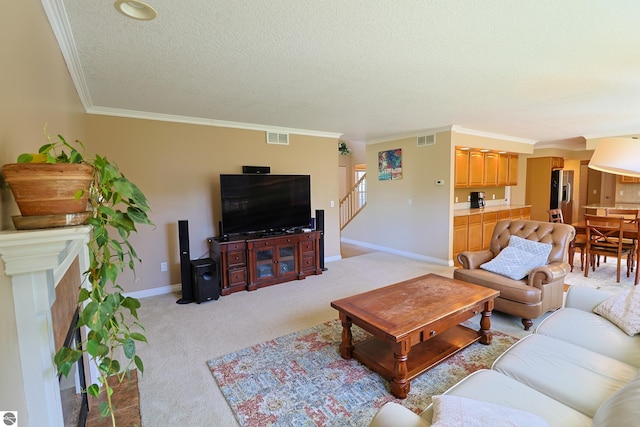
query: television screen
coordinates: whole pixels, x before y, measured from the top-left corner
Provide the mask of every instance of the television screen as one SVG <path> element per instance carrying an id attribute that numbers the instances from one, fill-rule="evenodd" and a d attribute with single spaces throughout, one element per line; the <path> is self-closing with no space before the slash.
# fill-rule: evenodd
<path id="1" fill-rule="evenodd" d="M 253 174 L 220 174 L 220 181 L 222 216 L 222 227 L 221 234 L 226 235 L 231 234 L 286 231 L 298 228 L 310 227 L 311 219 L 310 175 L 275 175 Z"/>

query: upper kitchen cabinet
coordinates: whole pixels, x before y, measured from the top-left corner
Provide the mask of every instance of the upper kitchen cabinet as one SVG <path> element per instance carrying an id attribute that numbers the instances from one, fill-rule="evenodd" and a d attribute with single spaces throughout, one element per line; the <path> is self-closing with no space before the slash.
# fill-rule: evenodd
<path id="1" fill-rule="evenodd" d="M 498 186 L 517 185 L 518 177 L 518 155 L 510 153 L 498 153 L 494 151 L 486 150 L 465 150 L 456 148 L 455 175 L 455 188 L 500 187 Z"/>
<path id="2" fill-rule="evenodd" d="M 467 188 L 469 185 L 469 150 L 460 150 L 456 149 L 455 166 L 455 188 Z"/>
<path id="3" fill-rule="evenodd" d="M 512 153 L 499 153 L 498 164 L 498 179 L 497 186 L 508 186 L 517 185 L 518 181 L 518 162 L 519 158 L 518 154 Z"/>
<path id="4" fill-rule="evenodd" d="M 469 154 L 469 187 L 480 187 L 484 186 L 485 178 L 485 170 L 484 153 L 477 151 L 471 151 Z"/>
<path id="5" fill-rule="evenodd" d="M 624 175 L 620 175 L 619 178 L 619 182 L 622 183 L 640 183 L 640 178 L 633 177 Z"/>

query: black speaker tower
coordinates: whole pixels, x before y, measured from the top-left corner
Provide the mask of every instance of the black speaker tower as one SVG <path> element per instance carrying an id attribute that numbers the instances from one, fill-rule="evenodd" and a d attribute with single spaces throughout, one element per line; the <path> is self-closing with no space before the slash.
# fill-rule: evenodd
<path id="1" fill-rule="evenodd" d="M 179 220 L 178 223 L 180 260 L 180 265 L 182 289 L 182 298 L 175 302 L 179 304 L 186 304 L 194 302 L 193 286 L 192 279 L 191 270 L 189 242 L 188 221 L 186 220 Z"/>
<path id="2" fill-rule="evenodd" d="M 316 230 L 320 232 L 319 249 L 319 255 L 320 267 L 322 271 L 326 271 L 325 265 L 324 254 L 324 233 L 325 227 L 324 214 L 324 210 L 316 210 L 315 213 L 316 217 L 315 218 L 315 226 Z"/>

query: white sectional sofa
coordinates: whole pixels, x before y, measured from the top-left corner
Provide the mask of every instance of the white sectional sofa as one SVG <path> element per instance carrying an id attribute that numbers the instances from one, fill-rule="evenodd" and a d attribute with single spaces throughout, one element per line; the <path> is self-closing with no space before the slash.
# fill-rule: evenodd
<path id="1" fill-rule="evenodd" d="M 608 293 L 589 288 L 571 287 L 567 295 L 565 307 L 553 313 L 540 323 L 533 334 L 518 341 L 497 359 L 490 370 L 479 370 L 467 376 L 440 396 L 434 396 L 431 404 L 419 415 L 395 403 L 388 403 L 381 408 L 371 422 L 370 427 L 405 427 L 483 425 L 542 425 L 574 427 L 619 427 L 640 425 L 640 334 L 631 336 L 603 316 L 593 313 L 594 308 L 612 296 Z M 637 305 L 640 300 L 640 289 L 634 289 L 625 298 L 635 297 L 633 315 L 640 318 Z"/>

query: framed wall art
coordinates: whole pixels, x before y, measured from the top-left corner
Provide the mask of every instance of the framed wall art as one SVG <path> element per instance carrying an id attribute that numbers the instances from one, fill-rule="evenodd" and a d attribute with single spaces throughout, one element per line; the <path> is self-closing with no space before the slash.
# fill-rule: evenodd
<path id="1" fill-rule="evenodd" d="M 397 180 L 402 179 L 402 149 L 394 149 L 385 151 L 378 152 L 378 180 Z"/>

